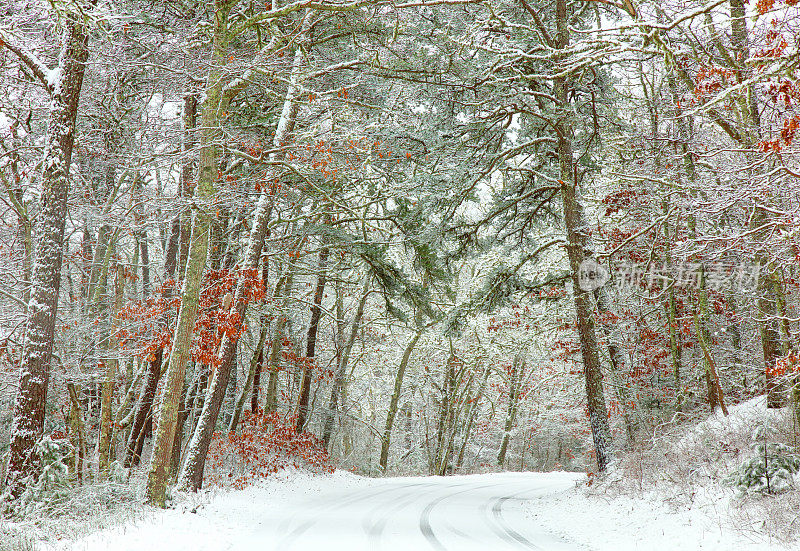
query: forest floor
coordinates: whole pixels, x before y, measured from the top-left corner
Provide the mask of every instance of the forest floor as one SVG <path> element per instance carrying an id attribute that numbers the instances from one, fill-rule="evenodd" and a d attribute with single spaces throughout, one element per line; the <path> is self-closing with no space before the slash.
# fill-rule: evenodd
<path id="1" fill-rule="evenodd" d="M 764 551 L 799 549 L 752 530 L 735 527 L 723 501 L 718 508 L 701 507 L 677 509 L 654 496 L 609 495 L 585 488 L 585 476 L 573 473 L 507 473 L 438 478 L 368 479 L 340 471 L 330 475 L 314 475 L 302 472 L 286 472 L 242 490 L 217 490 L 180 498 L 171 510 L 142 510 L 119 524 L 78 538 L 60 539 L 56 531 L 23 549 L 101 551 L 189 549 L 196 551 L 235 549 L 321 549 L 333 550 L 452 549 L 460 551 L 476 549 L 518 549 L 623 551 L 644 550 Z"/>

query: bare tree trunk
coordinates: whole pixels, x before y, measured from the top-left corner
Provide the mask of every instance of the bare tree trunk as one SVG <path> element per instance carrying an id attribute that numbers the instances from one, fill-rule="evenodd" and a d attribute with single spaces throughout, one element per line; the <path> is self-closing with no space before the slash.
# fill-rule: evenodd
<path id="1" fill-rule="evenodd" d="M 88 293 L 88 306 L 91 308 L 96 307 L 99 298 L 103 293 L 104 274 L 107 276 L 107 268 L 112 251 L 109 242 L 112 233 L 110 226 L 104 224 L 98 229 L 97 240 L 92 258 L 92 265 L 89 278 Z"/>
<path id="2" fill-rule="evenodd" d="M 148 237 L 146 229 L 142 229 L 139 234 L 140 236 L 139 244 L 142 279 L 142 293 L 145 300 L 150 297 L 151 293 L 150 271 L 149 260 Z"/>
<path id="3" fill-rule="evenodd" d="M 151 418 L 153 401 L 161 374 L 161 367 L 163 359 L 163 351 L 159 348 L 154 354 L 152 359 L 148 360 L 147 376 L 137 408 L 132 427 L 129 435 L 124 465 L 127 468 L 138 465 L 141 458 L 141 452 L 145 435 L 145 427 L 147 420 Z"/>
<path id="4" fill-rule="evenodd" d="M 437 429 L 436 450 L 433 474 L 440 476 L 448 474 L 452 450 L 452 440 L 449 436 L 454 424 L 454 410 L 455 396 L 458 385 L 456 367 L 460 361 L 457 357 L 451 340 L 450 344 L 451 352 L 445 370 L 445 376 L 442 386 L 442 394 Z"/>
<path id="5" fill-rule="evenodd" d="M 127 435 L 135 414 L 135 407 L 138 394 L 142 390 L 141 385 L 143 379 L 146 373 L 146 369 L 142 368 L 142 361 L 137 361 L 138 369 L 134 370 L 133 365 L 133 357 L 128 359 L 127 379 L 125 395 L 114 417 L 114 423 L 117 428 L 116 433 L 118 437 L 121 431 Z M 127 436 L 124 436 L 125 445 L 127 448 Z"/>
<path id="6" fill-rule="evenodd" d="M 184 383 L 185 370 L 197 308 L 201 281 L 209 250 L 209 233 L 212 220 L 210 213 L 199 209 L 194 218 L 191 242 L 187 262 L 182 304 L 170 358 L 161 417 L 155 443 L 148 484 L 148 501 L 164 506 L 165 488 L 179 414 L 178 409 Z M 228 48 L 232 35 L 229 18 L 234 2 L 219 2 L 214 13 L 212 65 L 207 79 L 206 100 L 203 105 L 198 183 L 194 195 L 201 200 L 207 200 L 214 195 L 214 183 L 217 177 L 218 117 L 232 98 L 241 88 L 226 88 L 222 68 L 228 60 Z M 217 355 L 219 367 L 214 371 L 200 418 L 187 450 L 187 459 L 179 479 L 179 484 L 197 490 L 201 484 L 205 459 L 235 356 L 237 338 L 224 335 Z M 246 272 L 257 269 L 269 220 L 272 203 L 266 193 L 262 193 L 257 206 L 241 274 L 237 283 L 232 314 L 242 323 L 246 306 L 244 287 L 247 283 Z M 275 140 L 283 140 L 286 136 L 276 132 Z"/>
<path id="7" fill-rule="evenodd" d="M 224 335 L 217 355 L 219 368 L 214 371 L 199 420 L 189 443 L 186 460 L 182 468 L 178 481 L 180 487 L 195 491 L 201 489 L 206 457 L 228 381 L 236 347 L 237 339 Z M 242 267 L 244 273 L 257 270 L 271 215 L 272 200 L 266 193 L 262 192 L 255 212 Z M 300 71 L 303 53 L 298 46 L 295 52 L 290 83 L 284 103 L 283 109 L 273 141 L 276 147 L 281 148 L 293 131 L 298 106 L 295 100 L 299 90 Z M 236 287 L 232 314 L 243 321 L 246 307 L 245 293 L 246 277 L 240 277 Z M 305 36 L 311 25 L 311 10 L 306 10 L 300 32 Z M 215 36 L 220 36 L 227 24 L 227 20 L 222 20 L 218 9 Z M 273 161 L 278 156 L 272 156 Z"/>
<path id="8" fill-rule="evenodd" d="M 318 267 L 319 272 L 311 311 L 311 317 L 307 337 L 307 343 L 306 358 L 308 362 L 312 362 L 315 356 L 316 337 L 321 313 L 321 305 L 327 278 L 327 259 L 330 251 L 327 246 L 323 245 L 319 252 Z M 309 405 L 311 378 L 308 365 L 304 363 L 302 371 L 302 376 L 300 392 L 298 400 L 296 431 L 301 432 L 305 427 L 309 413 Z"/>
<path id="9" fill-rule="evenodd" d="M 118 358 L 110 357 L 106 359 L 107 370 L 102 389 L 98 471 L 101 479 L 108 477 L 110 460 L 113 460 L 114 451 L 111 446 L 113 440 L 112 435 L 114 428 L 112 424 L 112 406 L 113 390 L 115 385 L 118 368 Z M 113 355 L 118 353 L 118 342 L 116 336 L 118 329 L 118 321 L 117 317 L 122 307 L 124 292 L 124 269 L 123 265 L 117 265 L 115 283 L 115 301 L 111 312 L 112 322 L 108 348 Z"/>
<path id="10" fill-rule="evenodd" d="M 701 268 L 699 283 L 698 296 L 695 304 L 694 317 L 694 322 L 697 339 L 704 358 L 704 362 L 706 367 L 705 375 L 708 389 L 708 401 L 712 412 L 715 412 L 717 406 L 721 407 L 723 414 L 727 416 L 728 412 L 727 408 L 724 402 L 724 398 L 716 368 L 716 364 L 709 346 L 709 336 L 706 328 L 707 312 L 707 300 L 705 286 L 705 271 Z"/>
<path id="11" fill-rule="evenodd" d="M 71 441 L 76 453 L 71 460 L 71 475 L 78 484 L 82 484 L 84 461 L 87 455 L 86 434 L 82 408 L 78 396 L 78 391 L 73 382 L 68 382 L 67 385 L 70 402 L 69 424 L 71 433 Z"/>
<path id="12" fill-rule="evenodd" d="M 498 455 L 498 465 L 502 468 L 505 462 L 507 450 L 510 440 L 510 433 L 513 427 L 516 417 L 519 394 L 519 389 L 520 369 L 524 369 L 524 365 L 520 368 L 520 359 L 516 356 L 512 363 L 511 372 L 509 375 L 509 400 L 503 437 L 500 449 Z"/>
<path id="13" fill-rule="evenodd" d="M 786 386 L 776 373 L 777 361 L 781 357 L 785 347 L 781 342 L 779 322 L 777 318 L 778 292 L 777 285 L 766 261 L 762 258 L 759 264 L 760 272 L 758 293 L 759 297 L 757 302 L 759 318 L 764 321 L 759 322 L 763 356 L 765 367 L 765 378 L 768 408 L 782 408 L 786 403 Z"/>
<path id="14" fill-rule="evenodd" d="M 251 412 L 256 414 L 259 410 L 259 395 L 261 380 L 261 374 L 264 368 L 264 345 L 268 330 L 272 322 L 271 318 L 264 318 L 262 321 L 262 331 L 266 331 L 260 338 L 261 343 L 257 354 L 254 354 L 256 363 L 253 379 L 252 390 L 250 400 Z M 266 291 L 269 279 L 269 258 L 265 255 L 262 260 L 262 272 L 261 277 L 263 286 Z M 269 230 L 266 235 L 267 240 L 269 237 Z M 277 288 L 278 284 L 276 284 L 276 291 L 275 296 L 277 293 Z"/>
<path id="15" fill-rule="evenodd" d="M 192 196 L 195 187 L 193 163 L 190 158 L 190 154 L 197 144 L 195 129 L 197 120 L 197 98 L 188 91 L 184 98 L 184 111 L 183 115 L 184 127 L 183 156 L 184 154 L 180 185 L 180 197 L 186 201 Z M 183 279 L 189 251 L 191 228 L 191 214 L 188 210 L 179 213 L 173 221 L 173 232 L 180 237 L 178 244 L 177 264 L 178 270 L 178 279 Z"/>
<path id="16" fill-rule="evenodd" d="M 250 363 L 247 380 L 236 403 L 232 417 L 228 427 L 228 432 L 235 432 L 249 394 L 250 394 L 250 389 L 256 376 L 256 373 L 260 370 L 263 359 L 263 350 L 268 330 L 269 324 L 267 320 L 263 318 L 259 339 Z M 255 406 L 257 408 L 257 400 Z"/>
<path id="17" fill-rule="evenodd" d="M 177 422 L 170 463 L 170 479 L 173 480 L 177 478 L 180 466 L 183 438 L 183 431 L 188 414 L 187 403 L 186 403 L 188 388 L 184 385 L 181 396 Z"/>
<path id="18" fill-rule="evenodd" d="M 332 386 L 330 399 L 328 408 L 323 425 L 323 434 L 322 438 L 325 448 L 328 449 L 329 444 L 338 410 L 339 396 L 344 383 L 350 355 L 357 336 L 361 321 L 369 294 L 370 276 L 367 276 L 363 285 L 361 296 L 353 319 L 351 324 L 350 333 L 341 353 L 334 381 Z"/>
<path id="19" fill-rule="evenodd" d="M 462 465 L 466 448 L 469 438 L 478 410 L 478 404 L 482 398 L 487 384 L 489 375 L 491 371 L 488 365 L 484 369 L 481 384 L 475 396 L 469 400 L 469 408 L 467 414 L 467 424 L 464 430 L 464 438 L 461 446 L 459 452 L 456 465 L 456 469 L 460 469 Z"/>
<path id="20" fill-rule="evenodd" d="M 667 307 L 667 316 L 669 328 L 669 343 L 676 397 L 676 402 L 675 406 L 677 411 L 681 411 L 683 406 L 684 396 L 681 374 L 682 366 L 680 334 L 677 325 L 677 304 L 675 298 L 674 284 L 669 289 L 669 295 Z"/>
<path id="21" fill-rule="evenodd" d="M 222 266 L 229 215 L 228 209 L 223 206 L 219 206 L 215 216 L 212 220 L 210 239 L 209 264 L 212 270 L 219 270 Z M 225 168 L 220 168 L 221 172 Z"/>
<path id="22" fill-rule="evenodd" d="M 178 483 L 181 487 L 195 491 L 201 487 L 206 457 L 227 386 L 235 356 L 237 338 L 231 338 L 226 334 L 223 338 L 217 355 L 218 367 L 213 372 L 201 414 L 188 447 L 186 461 L 183 467 Z M 245 295 L 248 282 L 246 272 L 256 270 L 260 258 L 271 210 L 268 195 L 262 194 L 257 207 L 253 226 L 245 255 L 244 270 L 238 280 L 231 314 L 239 320 L 243 320 L 247 303 Z"/>
<path id="23" fill-rule="evenodd" d="M 276 411 L 277 407 L 278 379 L 278 362 L 280 355 L 282 344 L 282 339 L 287 321 L 287 315 L 279 314 L 273 329 L 272 340 L 270 346 L 270 352 L 266 363 L 269 374 L 266 394 L 265 399 L 265 412 L 272 413 Z M 291 293 L 293 280 L 293 267 L 287 267 L 287 273 L 284 280 L 282 293 L 284 297 L 284 304 Z"/>
<path id="24" fill-rule="evenodd" d="M 231 355 L 232 359 L 228 373 L 228 380 L 220 407 L 221 423 L 225 425 L 229 424 L 232 417 L 233 410 L 235 405 L 239 380 L 238 352 L 238 340 Z"/>
<path id="25" fill-rule="evenodd" d="M 624 357 L 618 345 L 614 341 L 614 337 L 607 324 L 601 324 L 602 333 L 605 338 L 611 366 L 611 373 L 616 383 L 614 390 L 619 402 L 628 441 L 632 445 L 635 441 L 636 424 L 632 414 L 632 407 L 628 405 L 631 401 L 627 387 L 621 383 L 619 377 L 625 367 Z M 597 315 L 601 317 L 610 313 L 610 300 L 606 289 L 602 287 L 594 291 L 596 301 Z"/>
<path id="26" fill-rule="evenodd" d="M 387 468 L 391 434 L 400 396 L 401 395 L 403 379 L 412 353 L 422 334 L 422 330 L 418 329 L 406 347 L 396 374 L 393 393 L 391 397 L 382 439 L 380 456 L 379 461 L 380 468 L 385 472 Z"/>
<path id="27" fill-rule="evenodd" d="M 263 344 L 256 359 L 257 367 L 255 371 L 252 391 L 250 401 L 250 411 L 256 414 L 259 410 L 259 390 L 261 382 L 261 373 L 264 368 L 264 361 Z"/>
<path id="28" fill-rule="evenodd" d="M 164 507 L 166 486 L 178 419 L 180 398 L 183 392 L 186 364 L 189 358 L 192 335 L 199 304 L 200 287 L 208 250 L 210 215 L 199 211 L 195 215 L 191 244 L 184 282 L 180 309 L 167 369 L 162 405 L 155 438 L 148 479 L 147 498 L 148 502 Z M 201 173 L 198 186 L 199 196 L 210 197 L 213 193 L 213 180 L 212 169 L 216 166 L 214 153 L 209 151 L 214 146 L 207 142 L 201 154 Z M 203 122 L 206 129 L 213 128 L 214 121 Z"/>
<path id="29" fill-rule="evenodd" d="M 59 64 L 61 79 L 51 89 L 51 109 L 41 175 L 42 191 L 35 232 L 35 260 L 31 279 L 32 297 L 28 307 L 18 390 L 14 405 L 8 466 L 5 485 L 11 496 L 16 499 L 21 495 L 28 477 L 38 478 L 41 471 L 40 459 L 36 452 L 36 446 L 43 433 L 46 400 L 50 374 L 62 267 L 67 201 L 70 186 L 69 173 L 76 130 L 75 123 L 88 53 L 88 35 L 85 21 L 76 16 L 68 15 L 65 24 L 62 54 Z"/>
<path id="30" fill-rule="evenodd" d="M 573 129 L 569 123 L 569 116 L 563 116 L 556 125 L 558 136 L 558 153 L 565 225 L 568 243 L 567 250 L 572 274 L 574 299 L 577 321 L 577 327 L 583 363 L 589 417 L 599 472 L 605 471 L 611 460 L 611 437 L 604 395 L 595 324 L 590 293 L 581 288 L 578 277 L 581 265 L 587 257 L 589 241 L 585 231 L 586 226 L 580 201 L 578 176 L 574 165 L 572 141 Z M 556 0 L 557 49 L 563 50 L 569 47 L 570 39 L 566 0 Z M 555 87 L 555 96 L 562 109 L 569 109 L 571 85 L 567 76 L 559 76 L 554 79 Z"/>

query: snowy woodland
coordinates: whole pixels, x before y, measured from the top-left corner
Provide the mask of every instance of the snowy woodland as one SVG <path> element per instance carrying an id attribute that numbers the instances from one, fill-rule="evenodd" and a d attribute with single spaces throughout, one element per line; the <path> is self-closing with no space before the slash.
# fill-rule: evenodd
<path id="1" fill-rule="evenodd" d="M 654 499 L 679 511 L 701 501 L 725 500 L 727 523 L 787 546 L 800 534 L 800 450 L 800 154 L 800 6 L 793 0 L 207 0 L 5 0 L 0 7 L 0 458 L 0 548 L 28 549 L 46 535 L 69 538 L 148 508 L 175 508 L 202 489 L 241 490 L 293 471 L 314 478 L 344 469 L 365 477 L 448 476 L 514 471 L 582 473 L 580 500 Z"/>

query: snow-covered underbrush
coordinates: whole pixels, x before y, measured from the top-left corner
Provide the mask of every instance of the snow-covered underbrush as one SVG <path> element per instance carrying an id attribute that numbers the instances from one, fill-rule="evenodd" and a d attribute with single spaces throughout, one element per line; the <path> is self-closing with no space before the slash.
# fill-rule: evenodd
<path id="1" fill-rule="evenodd" d="M 270 414 L 245 412 L 236 433 L 216 433 L 210 447 L 205 479 L 206 484 L 218 486 L 230 486 L 241 489 L 252 483 L 255 479 L 266 478 L 286 468 L 298 468 L 317 473 L 328 473 L 333 472 L 329 456 L 320 439 L 309 432 L 296 433 L 294 416 L 285 417 L 276 413 Z"/>
<path id="2" fill-rule="evenodd" d="M 38 544 L 44 541 L 70 540 L 112 526 L 133 520 L 141 516 L 144 511 L 140 493 L 135 490 L 140 485 L 132 481 L 128 481 L 121 468 L 106 481 L 88 481 L 80 485 L 61 483 L 54 485 L 37 484 L 29 488 L 7 519 L 0 518 L 0 551 L 26 551 L 40 548 Z"/>
<path id="3" fill-rule="evenodd" d="M 83 480 L 80 485 L 70 478 L 69 464 L 73 450 L 67 440 L 45 437 L 37 446 L 37 452 L 43 464 L 42 474 L 35 481 L 31 480 L 25 486 L 19 499 L 11 501 L 7 496 L 1 496 L 3 515 L 0 519 L 0 551 L 16 551 L 36 548 L 35 542 L 44 539 L 57 539 L 71 538 L 131 519 L 135 516 L 140 497 L 135 490 L 138 485 L 118 463 L 112 463 L 107 478 Z"/>
<path id="4" fill-rule="evenodd" d="M 126 517 L 116 514 L 112 522 L 67 538 L 41 537 L 35 549 L 43 551 L 136 551 L 150 549 L 165 549 L 205 551 L 215 551 L 223 549 L 260 549 L 271 548 L 260 527 L 264 520 L 273 516 L 292 499 L 298 496 L 311 497 L 326 491 L 365 487 L 377 482 L 340 471 L 330 474 L 321 474 L 288 467 L 267 478 L 254 479 L 243 489 L 213 486 L 194 493 L 175 492 L 172 497 L 171 507 L 165 510 L 139 504 L 133 506 L 135 512 Z M 17 549 L 28 551 L 24 546 Z"/>
<path id="5" fill-rule="evenodd" d="M 146 463 L 129 471 L 113 462 L 107 479 L 99 481 L 96 476 L 79 484 L 70 479 L 68 464 L 70 452 L 67 442 L 45 439 L 39 451 L 45 465 L 43 474 L 37 482 L 28 486 L 21 497 L 7 513 L 5 521 L 0 515 L 0 551 L 20 551 L 37 548 L 35 542 L 69 540 L 113 526 L 126 523 L 149 514 L 151 509 L 144 505 L 144 489 L 146 482 Z M 215 434 L 209 452 L 204 486 L 213 492 L 217 488 L 241 489 L 271 478 L 283 471 L 317 474 L 333 472 L 328 455 L 318 439 L 309 433 L 296 433 L 293 419 L 273 415 L 245 413 L 236 433 Z M 206 494 L 186 494 L 170 491 L 169 502 L 172 507 L 186 508 Z"/>
<path id="6" fill-rule="evenodd" d="M 658 428 L 656 436 L 621 455 L 613 469 L 593 490 L 610 498 L 623 493 L 630 497 L 650 498 L 667 503 L 674 511 L 698 510 L 723 525 L 758 540 L 789 542 L 800 536 L 800 493 L 797 472 L 800 465 L 791 413 L 787 410 L 767 409 L 765 397 L 761 396 L 731 407 L 727 417 L 719 411 L 703 420 L 685 418 L 681 421 Z"/>

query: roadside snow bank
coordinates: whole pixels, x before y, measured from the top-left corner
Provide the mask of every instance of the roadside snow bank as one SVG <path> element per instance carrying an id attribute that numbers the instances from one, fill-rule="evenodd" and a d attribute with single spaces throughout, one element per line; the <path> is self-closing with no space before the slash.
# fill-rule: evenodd
<path id="1" fill-rule="evenodd" d="M 529 514 L 537 524 L 547 526 L 556 534 L 583 545 L 594 551 L 761 551 L 785 551 L 789 548 L 779 542 L 755 541 L 733 530 L 726 521 L 719 521 L 724 511 L 705 511 L 698 508 L 676 511 L 658 499 L 633 497 L 618 495 L 612 498 L 588 493 L 585 488 L 576 488 L 560 494 L 541 497 L 530 501 L 527 506 Z"/>
<path id="2" fill-rule="evenodd" d="M 752 457 L 753 430 L 762 425 L 775 428 L 774 438 L 779 440 L 787 436 L 785 411 L 767 409 L 763 396 L 730 407 L 727 418 L 720 411 L 697 423 L 664 427 L 652 445 L 638 448 L 623 455 L 609 474 L 591 488 L 582 487 L 536 500 L 529 505 L 530 514 L 540 523 L 551 526 L 556 533 L 566 534 L 591 549 L 612 551 L 651 550 L 755 551 L 800 549 L 798 542 L 789 543 L 792 532 L 791 525 L 797 518 L 798 489 L 778 495 L 742 495 L 723 482 L 743 461 Z"/>

